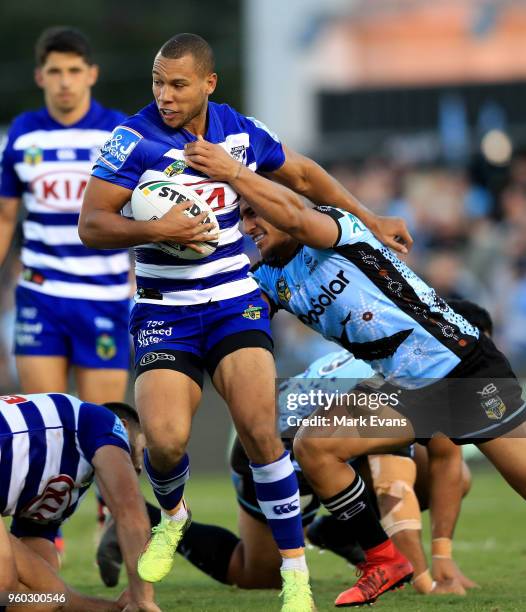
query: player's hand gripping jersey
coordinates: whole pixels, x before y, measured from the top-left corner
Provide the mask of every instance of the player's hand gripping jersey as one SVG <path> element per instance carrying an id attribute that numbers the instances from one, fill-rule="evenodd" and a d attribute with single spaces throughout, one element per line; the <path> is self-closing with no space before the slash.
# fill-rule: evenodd
<path id="1" fill-rule="evenodd" d="M 89 111 L 78 123 L 66 127 L 54 120 L 46 109 L 25 113 L 16 118 L 11 127 L 2 157 L 0 181 L 0 196 L 10 198 L 22 197 L 28 214 L 23 224 L 24 241 L 22 251 L 24 269 L 18 285 L 38 292 L 58 297 L 106 301 L 125 300 L 129 294 L 128 272 L 130 267 L 127 249 L 113 250 L 89 249 L 81 243 L 77 229 L 83 194 L 93 163 L 112 130 L 125 117 L 122 113 L 107 109 L 92 101 Z"/>
<path id="2" fill-rule="evenodd" d="M 107 445 L 117 446 L 129 452 L 128 436 L 120 419 L 104 407 L 81 402 L 78 398 L 63 394 L 36 394 L 25 396 L 0 396 L 0 515 L 14 517 L 12 531 L 17 535 L 26 535 L 27 525 L 34 525 L 30 534 L 51 538 L 61 522 L 73 513 L 94 479 L 93 457 L 98 448 Z"/>
<path id="3" fill-rule="evenodd" d="M 255 281 L 248 276 L 249 260 L 243 252 L 243 240 L 239 228 L 239 196 L 228 184 L 212 180 L 186 166 L 183 153 L 185 144 L 197 138 L 185 129 L 174 130 L 163 123 L 156 105 L 152 103 L 118 127 L 105 145 L 93 171 L 94 176 L 132 190 L 141 182 L 170 179 L 193 189 L 207 201 L 218 219 L 220 231 L 219 247 L 211 256 L 190 262 L 167 254 L 154 244 L 143 245 L 135 248 L 136 260 L 137 302 L 161 305 L 194 305 L 237 297 L 258 290 Z M 285 160 L 281 143 L 258 121 L 241 115 L 227 105 L 208 103 L 208 128 L 205 137 L 207 141 L 220 144 L 234 157 L 253 170 L 272 171 L 280 167 Z M 131 207 L 125 207 L 122 213 L 131 216 Z"/>
<path id="4" fill-rule="evenodd" d="M 424 386 L 448 374 L 474 346 L 479 336 L 478 330 L 457 314 L 427 285 L 386 247 L 352 214 L 329 207 L 317 207 L 318 211 L 330 215 L 338 225 L 339 236 L 334 248 L 322 250 L 301 246 L 285 266 L 275 266 L 264 263 L 257 266 L 253 273 L 261 289 L 268 297 L 274 309 L 285 309 L 328 339 L 337 342 L 359 359 L 365 360 L 388 380 L 402 387 L 415 387 Z"/>

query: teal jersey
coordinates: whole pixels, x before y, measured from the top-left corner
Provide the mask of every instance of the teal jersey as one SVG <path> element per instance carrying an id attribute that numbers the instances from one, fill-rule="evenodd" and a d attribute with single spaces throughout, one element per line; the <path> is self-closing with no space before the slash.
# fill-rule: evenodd
<path id="1" fill-rule="evenodd" d="M 474 347 L 479 337 L 479 331 L 453 310 L 421 279 L 386 247 L 352 214 L 331 207 L 319 206 L 317 210 L 332 217 L 340 230 L 334 248 L 317 249 L 301 245 L 287 263 L 279 266 L 264 262 L 255 267 L 253 274 L 262 290 L 267 296 L 274 310 L 285 309 L 329 340 L 335 341 L 359 359 L 366 361 L 373 370 L 390 382 L 404 388 L 422 387 L 449 374 Z"/>

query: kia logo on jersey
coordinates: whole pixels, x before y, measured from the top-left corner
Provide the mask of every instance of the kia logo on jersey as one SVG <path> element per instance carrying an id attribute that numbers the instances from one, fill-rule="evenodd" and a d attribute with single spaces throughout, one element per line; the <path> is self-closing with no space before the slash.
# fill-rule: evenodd
<path id="1" fill-rule="evenodd" d="M 20 514 L 21 517 L 33 520 L 44 521 L 51 521 L 60 519 L 65 511 L 69 506 L 71 502 L 72 492 L 75 487 L 73 479 L 68 474 L 61 474 L 52 478 L 48 481 L 41 494 L 29 502 Z"/>
<path id="2" fill-rule="evenodd" d="M 89 178 L 89 173 L 81 171 L 52 171 L 40 175 L 34 178 L 31 183 L 31 190 L 37 202 L 44 206 L 65 211 L 79 211 L 82 203 L 83 194 Z"/>

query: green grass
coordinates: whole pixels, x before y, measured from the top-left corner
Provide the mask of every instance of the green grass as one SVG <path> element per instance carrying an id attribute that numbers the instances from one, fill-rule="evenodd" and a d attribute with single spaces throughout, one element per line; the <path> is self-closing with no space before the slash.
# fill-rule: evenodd
<path id="1" fill-rule="evenodd" d="M 455 541 L 455 556 L 463 571 L 482 586 L 480 590 L 472 591 L 464 598 L 446 596 L 438 597 L 420 597 L 410 588 L 386 595 L 375 604 L 375 609 L 384 612 L 406 611 L 495 612 L 522 612 L 526 610 L 526 543 L 524 536 L 526 505 L 493 471 L 482 470 L 475 473 L 473 488 L 464 503 Z M 163 611 L 173 610 L 219 612 L 247 611 L 254 612 L 280 610 L 276 591 L 245 591 L 219 584 L 201 573 L 179 556 L 172 575 L 157 587 L 157 601 Z M 62 574 L 66 581 L 83 593 L 117 597 L 124 587 L 123 581 L 115 590 L 102 587 L 94 562 L 94 503 L 92 495 L 64 528 L 67 544 L 67 555 Z M 219 524 L 236 530 L 236 504 L 232 488 L 227 475 L 201 476 L 193 476 L 186 490 L 196 520 Z M 334 610 L 332 603 L 336 595 L 354 582 L 354 571 L 345 562 L 328 552 L 321 554 L 316 550 L 309 550 L 308 557 L 318 611 Z M 428 519 L 425 515 L 425 539 L 428 540 Z"/>

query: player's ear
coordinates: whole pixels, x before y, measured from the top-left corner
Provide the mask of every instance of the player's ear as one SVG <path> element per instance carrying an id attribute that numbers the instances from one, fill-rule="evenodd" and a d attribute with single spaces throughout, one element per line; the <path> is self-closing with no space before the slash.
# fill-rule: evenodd
<path id="1" fill-rule="evenodd" d="M 34 71 L 34 80 L 36 84 L 39 88 L 43 88 L 43 82 L 42 71 L 40 67 L 36 67 Z"/>
<path id="2" fill-rule="evenodd" d="M 206 93 L 207 95 L 211 95 L 215 90 L 217 83 L 217 73 L 211 73 L 207 76 L 206 81 Z"/>
<path id="3" fill-rule="evenodd" d="M 120 419 L 128 434 L 128 438 L 130 435 L 130 425 L 128 419 L 124 418 L 121 417 Z"/>
<path id="4" fill-rule="evenodd" d="M 89 66 L 89 85 L 92 86 L 95 84 L 98 79 L 99 73 L 99 66 L 95 64 Z"/>

